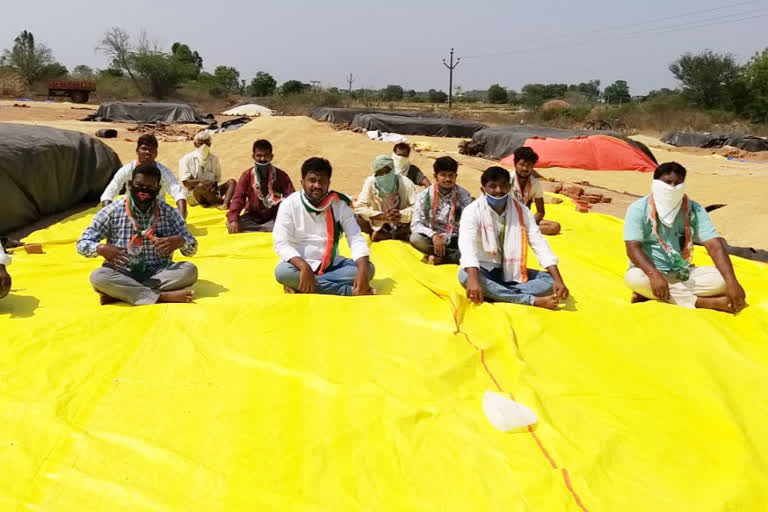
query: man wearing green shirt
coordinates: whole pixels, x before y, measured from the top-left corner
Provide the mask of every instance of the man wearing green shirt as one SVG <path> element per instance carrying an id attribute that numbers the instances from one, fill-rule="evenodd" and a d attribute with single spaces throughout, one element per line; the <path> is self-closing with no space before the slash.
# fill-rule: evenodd
<path id="1" fill-rule="evenodd" d="M 628 209 L 625 219 L 624 238 L 630 266 L 625 276 L 625 283 L 634 291 L 632 302 L 654 299 L 690 308 L 704 308 L 736 313 L 745 307 L 745 292 L 736 277 L 722 238 L 719 237 L 706 211 L 699 203 L 689 200 L 685 193 L 686 169 L 678 163 L 670 162 L 660 165 L 655 171 L 651 194 L 636 201 Z M 696 267 L 691 264 L 694 243 L 703 244 L 714 262 L 715 267 Z"/>

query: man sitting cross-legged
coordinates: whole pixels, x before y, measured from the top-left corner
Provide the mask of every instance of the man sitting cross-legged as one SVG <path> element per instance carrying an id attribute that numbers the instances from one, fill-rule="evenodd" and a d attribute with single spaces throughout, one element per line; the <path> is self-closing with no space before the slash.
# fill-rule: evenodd
<path id="1" fill-rule="evenodd" d="M 197 133 L 194 138 L 194 145 L 197 149 L 181 158 L 179 165 L 179 176 L 188 193 L 190 205 L 198 204 L 204 207 L 218 205 L 219 209 L 227 210 L 235 190 L 236 180 L 230 179 L 220 185 L 222 174 L 221 164 L 217 156 L 211 153 L 212 137 L 208 131 L 204 130 Z"/>
<path id="2" fill-rule="evenodd" d="M 105 207 L 96 214 L 90 226 L 86 229 L 77 243 L 78 252 L 87 257 L 103 256 L 105 263 L 91 274 L 91 284 L 101 296 L 102 304 L 119 301 L 135 305 L 153 304 L 157 302 L 191 302 L 194 292 L 187 288 L 197 281 L 197 269 L 194 264 L 187 262 L 172 263 L 172 253 L 178 249 L 187 257 L 197 252 L 197 241 L 188 231 L 180 213 L 159 199 L 161 173 L 155 165 L 139 165 L 133 169 L 128 194 Z M 106 238 L 106 244 L 99 243 Z"/>
<path id="3" fill-rule="evenodd" d="M 273 232 L 274 248 L 281 261 L 275 269 L 275 278 L 283 285 L 287 293 L 314 293 L 334 295 L 367 295 L 374 294 L 369 284 L 374 274 L 374 266 L 369 260 L 369 249 L 352 212 L 349 198 L 337 192 L 329 191 L 332 168 L 327 159 L 313 157 L 304 162 L 301 169 L 302 189 L 283 200 L 278 211 Z M 338 243 L 342 234 L 346 236 L 352 258 L 348 259 L 338 254 Z"/>
<path id="4" fill-rule="evenodd" d="M 625 220 L 624 238 L 630 266 L 625 275 L 625 282 L 634 293 L 632 301 L 637 302 L 653 298 L 689 308 L 704 308 L 736 313 L 745 307 L 745 292 L 736 277 L 723 240 L 718 235 L 706 211 L 700 204 L 689 199 L 685 194 L 686 169 L 677 162 L 662 163 L 655 171 L 651 194 L 634 202 L 628 209 Z M 691 262 L 694 242 L 704 244 L 716 267 L 694 267 Z"/>
<path id="5" fill-rule="evenodd" d="M 556 310 L 560 301 L 567 299 L 569 292 L 563 281 L 558 268 L 558 259 L 553 253 L 540 231 L 530 210 L 510 195 L 510 175 L 506 169 L 495 166 L 485 170 L 480 178 L 484 195 L 465 208 L 460 224 L 459 235 L 459 246 L 461 253 L 459 280 L 466 289 L 467 296 L 472 302 L 481 303 L 486 298 L 497 301 L 531 305 Z M 529 244 L 545 272 L 527 269 L 527 250 Z"/>
<path id="6" fill-rule="evenodd" d="M 456 184 L 458 162 L 449 156 L 436 158 L 434 165 L 434 183 L 417 195 L 412 215 L 410 244 L 415 248 L 426 255 L 428 264 L 439 265 L 445 263 L 458 265 L 460 256 L 458 244 L 459 221 L 464 208 L 472 202 L 471 193 Z"/>

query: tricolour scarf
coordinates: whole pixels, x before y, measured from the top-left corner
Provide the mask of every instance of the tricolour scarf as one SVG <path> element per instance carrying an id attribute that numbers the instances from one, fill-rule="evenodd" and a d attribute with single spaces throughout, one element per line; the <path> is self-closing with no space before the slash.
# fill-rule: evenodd
<path id="1" fill-rule="evenodd" d="M 301 191 L 300 199 L 305 209 L 311 214 L 319 215 L 325 213 L 327 235 L 326 240 L 326 244 L 322 260 L 317 272 L 318 275 L 322 275 L 328 267 L 332 265 L 337 255 L 339 240 L 343 231 L 340 222 L 336 221 L 332 206 L 337 201 L 342 201 L 348 205 L 351 205 L 351 200 L 343 194 L 334 191 L 330 191 L 318 206 L 313 205 L 307 197 L 304 191 Z"/>

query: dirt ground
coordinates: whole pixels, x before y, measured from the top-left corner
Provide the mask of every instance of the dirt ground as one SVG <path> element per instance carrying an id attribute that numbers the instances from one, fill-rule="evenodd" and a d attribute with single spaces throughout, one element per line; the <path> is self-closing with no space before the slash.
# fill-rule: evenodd
<path id="1" fill-rule="evenodd" d="M 300 166 L 305 159 L 312 156 L 325 156 L 334 166 L 333 188 L 355 196 L 369 172 L 370 160 L 379 153 L 390 154 L 392 143 L 369 140 L 364 134 L 335 130 L 329 125 L 304 117 L 259 117 L 239 130 L 215 135 L 212 150 L 221 159 L 225 177 L 237 177 L 251 165 L 251 144 L 255 139 L 265 138 L 271 141 L 275 149 L 275 165 L 287 172 L 297 186 L 300 179 Z M 727 204 L 711 214 L 716 227 L 731 245 L 768 249 L 768 206 L 764 200 L 768 187 L 768 164 L 758 161 L 742 162 L 728 159 L 720 154 L 712 154 L 713 150 L 680 150 L 651 137 L 639 135 L 635 137 L 651 147 L 659 162 L 678 161 L 688 169 L 687 189 L 690 197 L 704 205 Z M 117 139 L 101 139 L 118 153 L 123 163 L 135 157 L 135 142 L 137 134 L 128 130 L 133 124 L 84 122 L 78 121 L 96 109 L 95 105 L 55 103 L 0 101 L 0 122 L 15 122 L 50 126 L 93 134 L 100 128 L 114 128 L 119 131 Z M 593 171 L 554 168 L 538 170 L 543 177 L 570 183 L 587 182 L 595 187 L 584 186 L 587 192 L 595 191 L 612 198 L 612 203 L 595 205 L 592 211 L 623 217 L 626 208 L 633 200 L 649 192 L 652 176 L 646 173 L 622 171 Z M 411 160 L 429 176 L 435 157 L 448 154 L 460 161 L 459 183 L 474 195 L 479 194 L 479 173 L 495 162 L 457 154 L 459 139 L 413 136 L 408 138 L 422 149 L 413 153 Z M 179 158 L 193 150 L 192 142 L 165 142 L 160 145 L 158 160 L 175 171 Z M 175 125 L 193 133 L 201 128 L 196 125 Z M 29 105 L 25 107 L 15 107 L 13 103 Z"/>

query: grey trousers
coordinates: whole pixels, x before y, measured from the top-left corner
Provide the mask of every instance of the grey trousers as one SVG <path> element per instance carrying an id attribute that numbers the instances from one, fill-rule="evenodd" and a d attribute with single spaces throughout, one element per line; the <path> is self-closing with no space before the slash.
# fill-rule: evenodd
<path id="1" fill-rule="evenodd" d="M 196 266 L 189 262 L 178 262 L 152 275 L 142 275 L 118 271 L 113 268 L 104 266 L 93 271 L 90 277 L 91 284 L 97 291 L 114 298 L 133 305 L 144 305 L 153 304 L 157 302 L 161 292 L 177 290 L 191 286 L 197 280 L 198 274 Z"/>
<path id="2" fill-rule="evenodd" d="M 239 217 L 240 232 L 273 232 L 274 220 L 270 220 L 261 224 L 249 214 L 244 214 Z"/>

